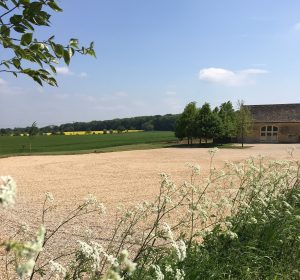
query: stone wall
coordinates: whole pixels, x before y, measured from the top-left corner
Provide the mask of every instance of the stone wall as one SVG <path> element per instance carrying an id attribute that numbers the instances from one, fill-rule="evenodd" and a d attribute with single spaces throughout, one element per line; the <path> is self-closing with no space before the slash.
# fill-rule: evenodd
<path id="1" fill-rule="evenodd" d="M 245 142 L 248 143 L 271 142 L 282 143 L 300 143 L 300 122 L 290 123 L 269 123 L 265 122 L 267 123 L 254 123 L 252 133 L 246 137 L 245 138 Z M 278 127 L 277 138 L 277 140 L 272 140 L 274 141 L 263 139 L 262 140 L 261 133 L 261 127 L 263 127 L 264 126 L 274 126 Z"/>

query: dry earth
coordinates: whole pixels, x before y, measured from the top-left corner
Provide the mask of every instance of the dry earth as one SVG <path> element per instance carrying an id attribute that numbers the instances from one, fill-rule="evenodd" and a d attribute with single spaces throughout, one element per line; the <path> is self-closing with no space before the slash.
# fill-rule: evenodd
<path id="1" fill-rule="evenodd" d="M 122 204 L 126 205 L 153 198 L 156 194 L 159 186 L 160 178 L 159 173 L 166 172 L 178 183 L 188 179 L 189 174 L 185 163 L 199 163 L 203 173 L 207 172 L 209 159 L 208 149 L 192 148 L 168 148 L 152 150 L 142 150 L 96 154 L 19 157 L 0 158 L 0 175 L 10 175 L 16 180 L 18 187 L 18 196 L 16 208 L 0 213 L 0 240 L 14 229 L 16 223 L 25 222 L 34 227 L 41 223 L 41 211 L 45 192 L 52 192 L 59 206 L 50 218 L 51 224 L 61 221 L 63 213 L 73 208 L 88 194 L 93 194 L 107 206 L 109 213 L 115 209 L 117 205 Z M 266 144 L 257 144 L 250 148 L 244 149 L 222 149 L 216 154 L 214 165 L 218 168 L 222 167 L 225 160 L 238 162 L 251 156 L 262 155 L 272 159 L 289 159 L 287 148 L 295 147 L 294 157 L 300 160 L 300 144 L 293 145 L 277 144 L 270 145 Z M 92 220 L 93 226 L 99 225 L 106 229 L 110 229 L 111 219 L 109 214 L 105 223 Z M 65 238 L 66 244 L 69 239 Z"/>
<path id="2" fill-rule="evenodd" d="M 95 154 L 18 157 L 0 158 L 0 175 L 10 175 L 16 180 L 18 187 L 18 197 L 16 209 L 9 211 L 16 214 L 20 211 L 25 215 L 21 219 L 30 222 L 39 218 L 45 192 L 52 192 L 61 207 L 70 209 L 88 194 L 93 194 L 111 210 L 120 204 L 129 204 L 153 198 L 157 192 L 160 180 L 159 173 L 166 172 L 177 182 L 182 182 L 189 177 L 185 163 L 199 163 L 203 172 L 208 171 L 208 148 L 165 148 L 167 149 L 142 150 Z M 257 144 L 250 148 L 244 149 L 220 149 L 215 157 L 214 165 L 220 168 L 226 160 L 238 162 L 251 156 L 262 155 L 272 159 L 284 159 L 289 158 L 287 149 L 295 146 L 294 157 L 300 160 L 300 144 L 293 145 L 283 144 Z"/>

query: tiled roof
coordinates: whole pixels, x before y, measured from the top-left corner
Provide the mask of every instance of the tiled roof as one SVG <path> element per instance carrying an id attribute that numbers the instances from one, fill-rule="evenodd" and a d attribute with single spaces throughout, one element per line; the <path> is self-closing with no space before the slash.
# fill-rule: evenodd
<path id="1" fill-rule="evenodd" d="M 258 105 L 245 105 L 250 111 L 252 115 L 253 122 L 300 122 L 300 103 L 296 103 L 294 104 L 280 104 Z"/>

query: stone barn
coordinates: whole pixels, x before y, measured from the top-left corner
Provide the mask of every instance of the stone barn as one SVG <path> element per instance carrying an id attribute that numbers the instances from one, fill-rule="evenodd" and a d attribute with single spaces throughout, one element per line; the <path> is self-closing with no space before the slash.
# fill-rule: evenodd
<path id="1" fill-rule="evenodd" d="M 246 106 L 251 113 L 252 117 L 253 125 L 251 134 L 246 137 L 245 142 L 252 143 L 258 142 L 269 143 L 300 143 L 300 103 L 295 104 L 281 104 L 259 105 L 248 105 Z"/>

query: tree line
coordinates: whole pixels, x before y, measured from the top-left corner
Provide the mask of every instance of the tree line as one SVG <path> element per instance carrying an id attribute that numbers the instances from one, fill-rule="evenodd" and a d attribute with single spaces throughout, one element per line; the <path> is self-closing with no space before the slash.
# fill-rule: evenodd
<path id="1" fill-rule="evenodd" d="M 167 115 L 144 116 L 127 118 L 108 120 L 101 121 L 81 122 L 66 123 L 58 126 L 54 125 L 45 126 L 38 129 L 38 133 L 44 133 L 61 134 L 62 132 L 83 131 L 90 131 L 115 130 L 122 131 L 127 130 L 164 131 L 174 131 L 176 121 L 179 115 L 173 114 L 165 114 Z M 0 129 L 0 135 L 19 135 L 25 133 L 29 134 L 29 133 L 32 128 L 33 127 L 29 126 L 28 127 L 8 128 L 4 128 Z"/>
<path id="2" fill-rule="evenodd" d="M 188 144 L 193 144 L 193 140 L 199 140 L 200 144 L 203 140 L 206 144 L 210 138 L 217 142 L 230 142 L 235 141 L 238 137 L 244 144 L 244 138 L 250 131 L 252 124 L 250 112 L 243 102 L 244 101 L 238 101 L 238 109 L 234 110 L 232 103 L 228 101 L 213 109 L 211 109 L 210 103 L 206 103 L 201 107 L 197 109 L 196 102 L 192 102 L 186 105 L 185 109 L 176 121 L 175 130 L 175 134 L 180 140 L 187 139 Z"/>

